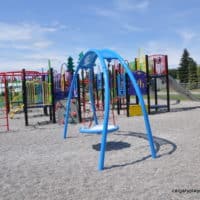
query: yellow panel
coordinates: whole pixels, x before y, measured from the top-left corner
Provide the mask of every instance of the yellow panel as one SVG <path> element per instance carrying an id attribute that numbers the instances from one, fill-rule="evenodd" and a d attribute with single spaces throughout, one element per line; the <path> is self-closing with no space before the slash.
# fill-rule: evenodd
<path id="1" fill-rule="evenodd" d="M 141 116 L 143 114 L 142 111 L 141 106 L 139 105 L 130 105 L 129 108 L 129 116 Z M 146 108 L 147 110 L 147 105 Z"/>

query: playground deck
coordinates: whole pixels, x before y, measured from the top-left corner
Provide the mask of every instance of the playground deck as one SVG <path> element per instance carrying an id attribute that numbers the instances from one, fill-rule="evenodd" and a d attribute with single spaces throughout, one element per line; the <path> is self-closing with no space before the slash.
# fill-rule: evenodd
<path id="1" fill-rule="evenodd" d="M 156 145 L 158 158 L 152 160 L 149 150 L 148 142 L 146 138 L 145 129 L 142 117 L 132 117 L 128 118 L 122 115 L 116 118 L 120 127 L 120 131 L 108 135 L 107 151 L 105 161 L 105 171 L 99 172 L 97 168 L 100 135 L 82 135 L 78 133 L 79 125 L 69 124 L 69 138 L 63 141 L 63 126 L 56 124 L 46 124 L 47 117 L 38 118 L 39 114 L 35 109 L 31 116 L 31 124 L 27 127 L 24 126 L 23 114 L 16 114 L 13 120 L 10 120 L 10 132 L 0 132 L 0 199 L 7 199 L 11 200 L 16 199 L 41 199 L 96 200 L 106 199 L 110 200 L 141 199 L 148 199 L 153 200 L 162 199 L 200 199 L 200 175 L 199 171 L 200 161 L 199 156 L 200 136 L 199 132 L 200 106 L 199 102 L 184 101 L 179 104 L 175 103 L 171 105 L 171 112 L 151 115 L 150 120 L 153 134 Z M 40 121 L 40 125 L 36 122 Z"/>

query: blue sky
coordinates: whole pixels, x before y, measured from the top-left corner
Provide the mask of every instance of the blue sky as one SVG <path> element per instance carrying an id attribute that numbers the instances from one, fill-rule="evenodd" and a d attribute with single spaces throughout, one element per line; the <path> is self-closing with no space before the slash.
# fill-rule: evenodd
<path id="1" fill-rule="evenodd" d="M 39 69 L 47 67 L 47 60 L 51 59 L 53 68 L 59 69 L 61 64 L 66 61 L 68 56 L 73 56 L 75 63 L 78 58 L 78 54 L 82 51 L 86 51 L 91 48 L 109 48 L 115 50 L 125 59 L 132 60 L 138 55 L 138 49 L 142 48 L 145 54 L 154 54 L 159 53 L 168 55 L 170 68 L 178 66 L 184 48 L 188 49 L 192 57 L 200 64 L 200 59 L 199 55 L 200 49 L 200 27 L 199 23 L 200 19 L 199 11 L 200 7 L 200 1 L 196 0 L 169 0 L 165 1 L 159 0 L 86 0 L 8 0 L 4 1 L 2 0 L 0 8 L 0 71 L 15 70 L 25 67 L 29 69 Z"/>

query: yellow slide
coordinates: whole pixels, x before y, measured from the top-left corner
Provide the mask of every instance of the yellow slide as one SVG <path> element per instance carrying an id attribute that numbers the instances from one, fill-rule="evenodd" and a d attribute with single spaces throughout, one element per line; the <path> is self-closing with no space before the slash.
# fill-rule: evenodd
<path id="1" fill-rule="evenodd" d="M 23 109 L 24 105 L 22 104 L 20 104 L 20 105 L 14 108 L 13 107 L 9 113 L 10 120 L 11 119 L 13 119 L 14 115 L 18 113 L 23 111 Z"/>

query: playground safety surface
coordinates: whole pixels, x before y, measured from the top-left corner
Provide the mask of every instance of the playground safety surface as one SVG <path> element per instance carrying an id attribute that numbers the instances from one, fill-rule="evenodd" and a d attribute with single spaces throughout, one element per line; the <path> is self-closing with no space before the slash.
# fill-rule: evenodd
<path id="1" fill-rule="evenodd" d="M 117 117 L 117 122 L 120 127 L 119 131 L 108 135 L 107 150 L 105 160 L 105 170 L 101 172 L 97 170 L 100 142 L 100 135 L 85 135 L 79 134 L 79 129 L 80 125 L 71 124 L 69 127 L 69 137 L 65 141 L 62 136 L 63 132 L 63 125 L 44 123 L 49 118 L 43 117 L 39 117 L 41 113 L 32 113 L 30 119 L 30 126 L 24 127 L 23 114 L 16 114 L 13 120 L 10 120 L 10 132 L 5 132 L 0 129 L 0 199 L 4 200 L 25 199 L 40 199 L 95 200 L 107 199 L 105 200 L 146 199 L 150 200 L 189 199 L 200 199 L 200 133 L 199 129 L 200 125 L 200 102 L 185 101 L 178 104 L 175 103 L 171 105 L 172 112 L 150 115 L 151 126 L 157 151 L 157 159 L 151 159 L 148 142 L 146 138 L 144 123 L 142 116 L 128 118 L 122 115 Z"/>

